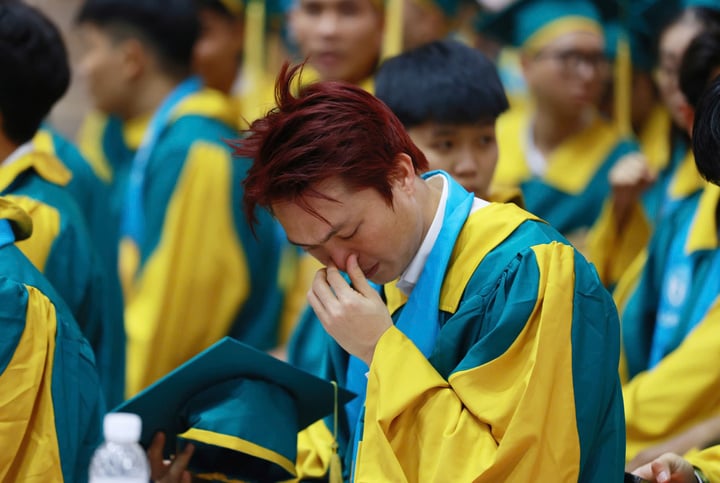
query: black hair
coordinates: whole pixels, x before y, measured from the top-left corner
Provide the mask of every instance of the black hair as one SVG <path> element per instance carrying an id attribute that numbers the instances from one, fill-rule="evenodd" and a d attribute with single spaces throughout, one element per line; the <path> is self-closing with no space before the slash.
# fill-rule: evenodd
<path id="1" fill-rule="evenodd" d="M 713 74 L 720 68 L 720 30 L 712 29 L 701 33 L 692 40 L 684 54 L 679 72 L 679 85 L 687 101 L 695 109 L 700 97 L 705 88 L 713 78 Z"/>
<path id="2" fill-rule="evenodd" d="M 194 45 L 199 35 L 200 29 L 196 3 L 192 0 L 86 0 L 78 13 L 77 22 L 91 24 L 100 28 L 115 41 L 121 41 L 131 38 L 136 38 L 154 52 L 161 68 L 167 74 L 176 78 L 182 78 L 189 75 Z"/>
<path id="3" fill-rule="evenodd" d="M 2 128 L 4 135 L 14 143 L 22 144 L 32 139 L 43 120 L 48 114 L 55 103 L 65 94 L 70 82 L 70 70 L 67 53 L 59 30 L 38 10 L 17 0 L 5 0 L 0 3 L 0 75 L 0 113 L 2 117 Z"/>
<path id="4" fill-rule="evenodd" d="M 698 100 L 695 116 L 692 139 L 693 151 L 697 168 L 703 177 L 713 184 L 720 185 L 720 79 L 714 79 Z"/>
<path id="5" fill-rule="evenodd" d="M 431 121 L 443 124 L 468 124 L 480 122 L 494 122 L 498 116 L 508 109 L 509 104 L 495 66 L 487 57 L 478 50 L 451 40 L 441 40 L 424 45 L 383 62 L 375 76 L 375 93 L 395 114 L 407 129 Z"/>

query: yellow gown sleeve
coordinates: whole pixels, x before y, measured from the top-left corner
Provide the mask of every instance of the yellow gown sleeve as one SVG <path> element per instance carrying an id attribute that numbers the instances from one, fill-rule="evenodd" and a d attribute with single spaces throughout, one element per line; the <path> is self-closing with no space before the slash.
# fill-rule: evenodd
<path id="1" fill-rule="evenodd" d="M 191 149 L 167 209 L 159 242 L 135 278 L 126 275 L 134 273 L 132 267 L 121 269 L 126 296 L 126 325 L 128 338 L 127 359 L 127 395 L 133 395 L 227 334 L 241 305 L 249 295 L 249 275 L 245 255 L 234 225 L 232 196 L 231 157 L 222 146 L 198 142 Z"/>
<path id="2" fill-rule="evenodd" d="M 700 451 L 692 451 L 685 455 L 685 459 L 691 463 L 695 467 L 700 469 L 706 478 L 711 482 L 716 482 L 720 481 L 720 444 Z"/>
<path id="3" fill-rule="evenodd" d="M 709 418 L 720 414 L 720 319 L 720 301 L 716 301 L 705 318 L 677 349 L 667 356 L 654 368 L 639 374 L 623 387 L 627 436 L 627 457 L 628 461 L 637 455 L 640 451 L 670 438 Z"/>

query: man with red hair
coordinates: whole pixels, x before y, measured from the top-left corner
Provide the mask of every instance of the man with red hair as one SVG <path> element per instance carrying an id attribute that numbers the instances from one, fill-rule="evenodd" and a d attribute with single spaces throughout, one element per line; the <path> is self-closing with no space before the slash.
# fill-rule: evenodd
<path id="1" fill-rule="evenodd" d="M 293 97 L 291 84 L 300 67 L 282 69 L 277 87 L 278 108 L 252 124 L 247 137 L 238 142 L 236 153 L 255 159 L 244 183 L 244 208 L 249 216 L 259 207 L 268 207 L 285 229 L 288 238 L 327 266 L 317 273 L 307 297 L 328 334 L 325 376 L 360 395 L 344 407 L 334 428 L 332 418 L 315 423 L 299 435 L 297 470 L 299 479 L 323 477 L 331 463 L 332 433 L 336 432 L 345 481 L 621 481 L 624 462 L 624 420 L 618 375 L 619 329 L 615 307 L 592 267 L 552 227 L 512 204 L 489 203 L 471 195 L 442 170 L 421 175 L 428 162 L 405 132 L 401 123 L 383 103 L 354 85 L 331 82 L 311 83 Z"/>

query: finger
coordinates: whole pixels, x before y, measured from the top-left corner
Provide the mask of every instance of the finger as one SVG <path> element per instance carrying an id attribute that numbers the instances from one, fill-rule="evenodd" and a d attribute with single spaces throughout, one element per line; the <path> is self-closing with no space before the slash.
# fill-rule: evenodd
<path id="1" fill-rule="evenodd" d="M 330 314 L 337 310 L 339 302 L 337 296 L 329 284 L 328 279 L 328 270 L 333 270 L 330 268 L 329 268 L 318 271 L 311 286 L 311 290 L 321 303 L 325 311 Z"/>
<path id="2" fill-rule="evenodd" d="M 191 457 L 194 451 L 194 446 L 192 443 L 188 443 L 180 454 L 172 462 L 168 475 L 170 477 L 170 481 L 180 481 L 185 473 Z"/>
<path id="3" fill-rule="evenodd" d="M 307 299 L 315 314 L 320 321 L 325 327 L 329 319 L 329 315 L 321 301 L 320 301 L 312 290 L 309 290 L 307 294 Z"/>
<path id="4" fill-rule="evenodd" d="M 337 299 L 341 300 L 355 295 L 356 293 L 347 281 L 342 275 L 338 268 L 334 266 L 328 266 L 327 271 L 327 282 L 333 291 Z"/>
<path id="5" fill-rule="evenodd" d="M 147 453 L 150 465 L 152 480 L 163 478 L 166 471 L 166 467 L 163 460 L 163 451 L 165 443 L 165 434 L 162 432 L 158 432 L 154 436 Z"/>
<path id="6" fill-rule="evenodd" d="M 376 294 L 376 292 L 370 285 L 358 263 L 358 259 L 356 254 L 351 254 L 348 258 L 346 264 L 347 268 L 347 272 L 352 282 L 354 289 L 366 297 Z"/>
<path id="7" fill-rule="evenodd" d="M 632 471 L 632 474 L 636 475 L 645 480 L 654 481 L 655 477 L 651 468 L 651 464 L 646 464 Z"/>
<path id="8" fill-rule="evenodd" d="M 670 468 L 667 462 L 662 458 L 661 458 L 651 463 L 651 467 L 653 475 L 655 479 L 658 483 L 665 483 L 669 482 L 671 477 L 671 473 Z"/>

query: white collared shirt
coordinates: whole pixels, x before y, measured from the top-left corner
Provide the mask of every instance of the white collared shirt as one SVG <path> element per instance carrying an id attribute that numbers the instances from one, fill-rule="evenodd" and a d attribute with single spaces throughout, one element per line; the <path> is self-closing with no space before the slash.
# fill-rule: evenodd
<path id="1" fill-rule="evenodd" d="M 33 151 L 33 144 L 31 140 L 17 147 L 4 161 L 0 162 L 0 167 L 5 167 L 10 165 L 18 160 L 27 154 Z"/>
<path id="2" fill-rule="evenodd" d="M 429 229 L 418 251 L 415 255 L 406 269 L 401 275 L 395 286 L 408 297 L 416 285 L 431 251 L 438 237 L 443 224 L 448 195 L 448 183 L 446 179 L 443 175 L 438 174 L 427 179 L 426 182 L 439 177 L 441 178 L 443 185 L 441 197 L 433 220 Z M 479 198 L 475 197 L 471 211 L 472 213 L 490 204 L 488 202 Z"/>

